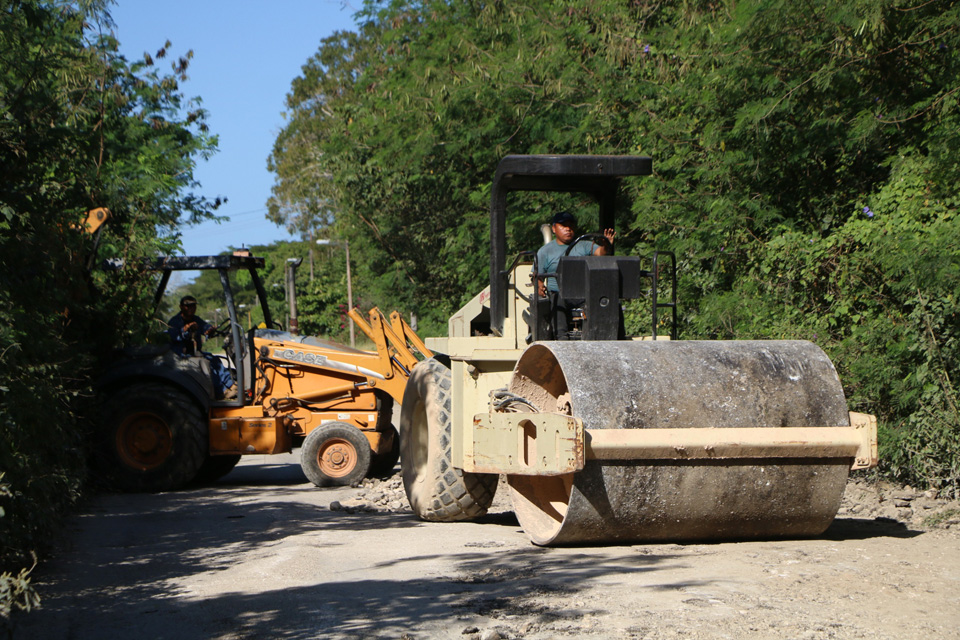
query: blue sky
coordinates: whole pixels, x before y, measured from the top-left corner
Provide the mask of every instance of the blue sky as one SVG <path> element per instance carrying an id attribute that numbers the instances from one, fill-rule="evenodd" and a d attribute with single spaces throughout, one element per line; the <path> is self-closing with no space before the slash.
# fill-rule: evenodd
<path id="1" fill-rule="evenodd" d="M 207 161 L 199 161 L 195 176 L 202 185 L 198 192 L 211 199 L 223 195 L 229 200 L 219 211 L 232 221 L 183 228 L 183 244 L 186 255 L 213 255 L 234 246 L 269 243 L 292 238 L 282 229 L 264 218 L 274 176 L 267 170 L 267 158 L 283 123 L 284 99 L 304 63 L 317 51 L 321 40 L 336 31 L 354 29 L 353 17 L 363 0 L 275 0 L 271 2 L 246 0 L 164 0 L 161 4 L 139 0 L 118 0 L 111 10 L 122 53 L 131 61 L 139 59 L 145 51 L 153 55 L 169 39 L 172 45 L 163 64 L 167 65 L 192 49 L 194 53 L 188 72 L 189 80 L 180 86 L 186 96 L 202 98 L 211 132 L 219 136 L 219 152 Z"/>

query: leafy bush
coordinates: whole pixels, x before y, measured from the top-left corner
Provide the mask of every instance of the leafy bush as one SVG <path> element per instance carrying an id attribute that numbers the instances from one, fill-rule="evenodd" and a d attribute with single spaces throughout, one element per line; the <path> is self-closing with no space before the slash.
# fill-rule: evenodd
<path id="1" fill-rule="evenodd" d="M 894 168 L 890 182 L 882 187 L 866 206 L 858 204 L 847 220 L 829 235 L 786 230 L 755 249 L 748 269 L 729 291 L 706 295 L 690 327 L 693 332 L 711 333 L 723 338 L 805 338 L 822 345 L 837 365 L 853 409 L 877 414 L 882 425 L 881 458 L 884 469 L 898 481 L 938 487 L 956 495 L 960 487 L 960 416 L 952 374 L 960 363 L 960 305 L 960 229 L 955 196 L 945 193 L 933 179 L 929 160 L 905 156 Z"/>
<path id="2" fill-rule="evenodd" d="M 214 141 L 206 136 L 203 111 L 184 112 L 190 105 L 179 92 L 179 82 L 184 80 L 189 56 L 173 62 L 173 74 L 161 74 L 151 62 L 129 63 L 117 53 L 117 42 L 98 28 L 111 26 L 101 2 L 84 3 L 32 0 L 0 0 L 0 166 L 4 177 L 0 185 L 0 468 L 5 474 L 4 518 L 0 519 L 0 571 L 5 575 L 0 604 L 5 611 L 35 603 L 26 581 L 33 551 L 44 552 L 65 513 L 84 489 L 84 435 L 96 369 L 125 339 L 142 333 L 136 320 L 149 300 L 147 277 L 132 270 L 113 275 L 91 271 L 96 256 L 136 259 L 174 250 L 178 245 L 175 229 L 182 216 L 193 220 L 211 215 L 216 204 L 190 194 L 194 156 L 212 151 Z M 114 215 L 95 238 L 82 231 L 86 211 L 97 206 L 107 207 Z"/>
<path id="3" fill-rule="evenodd" d="M 7 571 L 0 571 L 0 630 L 7 626 L 14 608 L 27 611 L 39 604 L 39 597 L 36 591 L 32 586 L 29 578 L 33 568 L 22 568 L 16 576 Z M 9 498 L 12 494 L 8 485 L 2 482 L 4 473 L 0 473 L 0 520 L 5 516 L 5 509 L 2 505 L 4 498 Z"/>

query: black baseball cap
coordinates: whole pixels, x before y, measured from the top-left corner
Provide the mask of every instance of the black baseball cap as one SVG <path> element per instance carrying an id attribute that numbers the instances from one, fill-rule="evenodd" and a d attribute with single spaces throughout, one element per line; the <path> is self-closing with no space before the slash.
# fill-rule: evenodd
<path id="1" fill-rule="evenodd" d="M 562 224 L 566 226 L 576 226 L 576 220 L 574 216 L 568 211 L 562 211 L 555 214 L 551 220 L 551 224 Z"/>

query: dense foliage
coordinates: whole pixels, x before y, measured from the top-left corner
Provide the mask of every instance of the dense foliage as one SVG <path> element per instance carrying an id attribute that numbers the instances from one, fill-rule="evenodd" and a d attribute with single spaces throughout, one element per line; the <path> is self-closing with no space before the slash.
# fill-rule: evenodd
<path id="1" fill-rule="evenodd" d="M 176 226 L 185 220 L 209 217 L 216 204 L 191 194 L 194 160 L 213 150 L 216 142 L 205 133 L 204 113 L 184 99 L 179 88 L 187 69 L 189 55 L 172 63 L 172 71 L 164 74 L 149 56 L 132 64 L 120 56 L 102 3 L 30 0 L 0 0 L 0 262 L 0 529 L 0 572 L 17 572 L 31 562 L 28 552 L 50 540 L 59 517 L 80 493 L 84 466 L 82 417 L 92 396 L 90 377 L 99 360 L 122 342 L 134 319 L 143 316 L 144 280 L 139 273 L 108 274 L 90 270 L 95 257 L 133 259 L 173 251 L 178 245 Z M 23 607 L 33 602 L 23 583 L 4 573 L 3 612 L 8 612 L 11 600 Z M 107 206 L 114 215 L 97 237 L 82 231 L 85 211 Z M 167 54 L 166 46 L 155 55 L 158 60 Z"/>
<path id="2" fill-rule="evenodd" d="M 684 338 L 809 338 L 825 348 L 837 364 L 853 409 L 876 413 L 882 421 L 884 470 L 899 480 L 936 486 L 956 494 L 960 480 L 960 418 L 954 378 L 960 356 L 960 226 L 957 219 L 960 73 L 960 6 L 951 0 L 688 2 L 677 3 L 567 0 L 502 2 L 367 1 L 357 33 L 339 33 L 324 41 L 288 94 L 288 123 L 278 138 L 270 163 L 277 175 L 270 215 L 307 236 L 347 238 L 354 252 L 357 281 L 379 305 L 417 311 L 430 331 L 442 331 L 443 319 L 487 282 L 487 191 L 498 159 L 509 153 L 602 153 L 651 155 L 656 175 L 624 185 L 626 208 L 618 222 L 618 252 L 645 255 L 654 247 L 674 249 L 680 259 Z M 512 251 L 537 246 L 537 228 L 558 205 L 550 198 L 523 198 L 507 225 Z M 563 202 L 590 218 L 582 202 Z"/>

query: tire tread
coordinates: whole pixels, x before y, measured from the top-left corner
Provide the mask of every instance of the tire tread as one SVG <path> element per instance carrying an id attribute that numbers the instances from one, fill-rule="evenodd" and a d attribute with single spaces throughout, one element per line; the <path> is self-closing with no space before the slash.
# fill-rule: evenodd
<path id="1" fill-rule="evenodd" d="M 429 454 L 424 469 L 425 477 L 419 477 L 412 460 L 405 460 L 401 453 L 401 462 L 405 488 L 410 504 L 421 519 L 432 521 L 458 521 L 483 516 L 492 503 L 499 478 L 494 474 L 476 474 L 462 471 L 452 465 L 451 373 L 449 368 L 433 357 L 417 365 L 408 383 L 401 426 L 401 447 L 403 447 L 404 430 L 414 428 L 409 418 L 414 408 L 405 406 L 412 401 L 427 405 Z M 431 412 L 436 420 L 430 420 Z"/>

